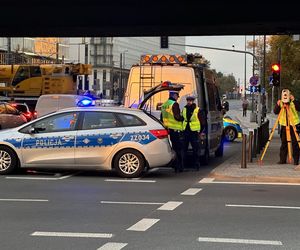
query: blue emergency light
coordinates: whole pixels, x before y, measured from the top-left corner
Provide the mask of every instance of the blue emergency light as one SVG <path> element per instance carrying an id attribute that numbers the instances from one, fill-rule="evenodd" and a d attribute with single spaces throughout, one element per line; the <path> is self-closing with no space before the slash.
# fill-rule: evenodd
<path id="1" fill-rule="evenodd" d="M 85 98 L 81 100 L 77 103 L 77 106 L 82 107 L 94 106 L 93 104 L 93 100 L 89 98 Z"/>

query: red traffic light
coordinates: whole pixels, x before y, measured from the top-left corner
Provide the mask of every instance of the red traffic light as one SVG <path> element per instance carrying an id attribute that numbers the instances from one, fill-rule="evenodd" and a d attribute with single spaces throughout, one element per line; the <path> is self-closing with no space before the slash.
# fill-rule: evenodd
<path id="1" fill-rule="evenodd" d="M 280 65 L 278 64 L 273 64 L 272 67 L 272 71 L 275 72 L 279 72 L 280 70 Z"/>

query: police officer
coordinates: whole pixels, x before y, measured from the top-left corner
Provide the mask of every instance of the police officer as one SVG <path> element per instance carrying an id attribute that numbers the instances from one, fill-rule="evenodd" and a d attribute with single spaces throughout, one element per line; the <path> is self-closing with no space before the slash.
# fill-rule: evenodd
<path id="1" fill-rule="evenodd" d="M 170 91 L 169 94 L 169 98 L 166 102 L 162 104 L 161 109 L 161 120 L 162 120 L 165 127 L 169 129 L 170 141 L 171 139 L 172 146 L 176 154 L 175 172 L 182 172 L 183 170 L 183 145 L 182 124 L 183 118 L 182 118 L 179 105 L 177 101 L 179 97 L 179 93 L 176 91 Z"/>
<path id="2" fill-rule="evenodd" d="M 187 162 L 187 155 L 189 144 L 190 142 L 193 150 L 193 161 L 195 164 L 196 169 L 199 170 L 200 165 L 199 160 L 199 133 L 204 129 L 201 129 L 201 121 L 202 119 L 200 110 L 194 102 L 195 100 L 195 96 L 191 95 L 190 95 L 186 97 L 187 103 L 182 112 L 182 115 L 184 119 L 183 123 L 184 137 L 184 159 L 185 165 Z"/>
<path id="3" fill-rule="evenodd" d="M 281 100 L 278 100 L 274 108 L 274 114 L 280 114 L 279 121 L 281 128 L 280 135 L 281 139 L 280 156 L 280 160 L 277 164 L 286 164 L 286 162 L 288 151 L 288 145 L 286 131 L 287 119 L 289 119 L 289 123 L 294 126 L 299 127 L 300 121 L 298 113 L 300 110 L 300 105 L 299 101 L 295 100 L 294 96 L 289 94 L 289 90 L 283 88 L 282 92 L 282 96 Z M 290 126 L 290 131 L 292 143 L 293 153 L 294 165 L 299 165 L 299 149 L 297 141 L 295 136 L 294 131 L 292 126 Z M 286 109 L 283 105 L 287 105 L 289 109 L 289 117 L 288 117 Z M 283 112 L 279 113 L 282 108 L 284 108 Z"/>

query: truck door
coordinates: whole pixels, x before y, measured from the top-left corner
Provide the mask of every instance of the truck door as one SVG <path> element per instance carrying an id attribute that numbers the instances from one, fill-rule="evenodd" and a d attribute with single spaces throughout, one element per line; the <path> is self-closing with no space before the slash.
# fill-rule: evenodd
<path id="1" fill-rule="evenodd" d="M 221 111 L 221 104 L 218 91 L 216 85 L 209 81 L 206 81 L 205 85 L 206 89 L 207 111 L 208 111 L 207 115 L 208 131 L 208 135 L 209 151 L 212 152 L 216 151 L 219 146 L 221 142 L 223 129 L 223 119 Z"/>

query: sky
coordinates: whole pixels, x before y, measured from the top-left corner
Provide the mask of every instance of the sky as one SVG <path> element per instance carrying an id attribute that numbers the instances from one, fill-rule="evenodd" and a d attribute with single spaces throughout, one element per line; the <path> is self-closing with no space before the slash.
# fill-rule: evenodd
<path id="1" fill-rule="evenodd" d="M 211 64 L 211 68 L 216 69 L 217 72 L 221 72 L 224 74 L 233 74 L 238 82 L 243 86 L 245 77 L 245 54 L 231 52 L 208 49 L 186 47 L 186 51 L 189 53 L 199 53 L 209 60 Z M 211 47 L 216 48 L 233 49 L 233 45 L 236 50 L 240 50 L 245 51 L 245 36 L 186 36 L 186 45 L 194 45 Z M 250 77 L 252 76 L 252 65 L 253 59 L 251 55 L 246 55 L 246 84 L 248 85 Z M 246 36 L 246 41 L 252 41 L 253 36 Z"/>

